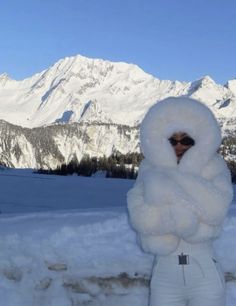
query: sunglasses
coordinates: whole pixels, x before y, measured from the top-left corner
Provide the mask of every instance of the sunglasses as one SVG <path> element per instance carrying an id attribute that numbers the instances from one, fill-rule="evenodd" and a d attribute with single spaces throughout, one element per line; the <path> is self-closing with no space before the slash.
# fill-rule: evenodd
<path id="1" fill-rule="evenodd" d="M 181 145 L 188 146 L 192 146 L 196 143 L 195 142 L 191 137 L 187 137 L 187 136 L 179 140 L 177 140 L 174 138 L 173 137 L 169 138 L 169 142 L 170 142 L 172 146 L 176 146 L 179 142 Z"/>

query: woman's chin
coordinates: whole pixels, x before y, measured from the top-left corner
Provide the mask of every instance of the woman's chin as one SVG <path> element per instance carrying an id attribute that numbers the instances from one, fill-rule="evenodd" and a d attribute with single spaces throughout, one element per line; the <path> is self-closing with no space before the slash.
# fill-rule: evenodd
<path id="1" fill-rule="evenodd" d="M 183 156 L 183 154 L 179 154 L 178 156 L 177 154 L 177 158 L 178 162 L 180 161 Z"/>

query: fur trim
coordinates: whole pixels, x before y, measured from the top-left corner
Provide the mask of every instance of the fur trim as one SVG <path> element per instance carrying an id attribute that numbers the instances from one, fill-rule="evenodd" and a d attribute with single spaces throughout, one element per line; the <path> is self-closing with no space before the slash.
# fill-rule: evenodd
<path id="1" fill-rule="evenodd" d="M 221 144 L 221 136 L 220 129 L 214 116 L 210 110 L 203 104 L 196 100 L 185 97 L 179 97 L 177 98 L 168 98 L 159 102 L 150 108 L 141 125 L 141 149 L 145 157 L 154 165 L 158 166 L 160 165 L 165 166 L 176 167 L 176 156 L 168 140 L 171 135 L 176 132 L 185 132 L 195 140 L 195 145 L 193 148 L 189 149 L 183 157 L 179 168 L 180 170 L 199 173 L 203 167 L 213 156 Z"/>

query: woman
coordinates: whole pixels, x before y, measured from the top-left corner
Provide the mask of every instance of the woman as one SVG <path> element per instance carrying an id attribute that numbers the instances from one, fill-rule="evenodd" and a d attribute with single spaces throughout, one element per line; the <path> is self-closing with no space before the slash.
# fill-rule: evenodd
<path id="1" fill-rule="evenodd" d="M 145 158 L 140 165 L 139 174 L 134 187 L 128 192 L 128 207 L 132 226 L 138 232 L 138 236 L 143 249 L 156 255 L 153 268 L 151 284 L 150 306 L 225 306 L 225 290 L 224 277 L 213 251 L 212 241 L 218 236 L 232 198 L 232 188 L 230 174 L 224 161 L 217 152 L 221 142 L 221 133 L 216 120 L 211 111 L 204 105 L 196 100 L 185 97 L 178 98 L 168 98 L 155 104 L 147 113 L 141 125 L 141 149 Z"/>

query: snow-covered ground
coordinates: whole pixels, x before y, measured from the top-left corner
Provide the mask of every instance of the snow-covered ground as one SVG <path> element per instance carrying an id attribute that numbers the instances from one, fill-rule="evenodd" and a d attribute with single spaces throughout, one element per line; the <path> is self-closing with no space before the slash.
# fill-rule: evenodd
<path id="1" fill-rule="evenodd" d="M 137 245 L 136 236 L 128 222 L 126 206 L 126 194 L 134 182 L 129 180 L 97 178 L 89 178 L 74 176 L 63 177 L 34 174 L 29 170 L 0 170 L 0 182 L 1 186 L 0 201 L 0 306 L 77 306 L 81 305 L 108 306 L 147 306 L 148 296 L 148 283 L 153 259 L 152 255 L 143 253 Z M 233 201 L 228 217 L 225 222 L 222 234 L 214 243 L 215 249 L 226 273 L 227 283 L 227 306 L 236 305 L 236 251 L 236 206 Z"/>

